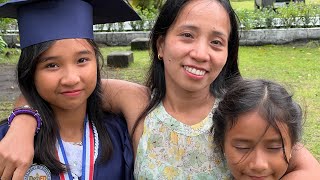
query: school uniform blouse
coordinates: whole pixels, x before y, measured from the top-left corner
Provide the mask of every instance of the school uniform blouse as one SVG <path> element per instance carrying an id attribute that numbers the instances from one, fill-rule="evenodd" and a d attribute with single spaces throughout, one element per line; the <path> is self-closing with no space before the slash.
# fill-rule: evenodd
<path id="1" fill-rule="evenodd" d="M 106 162 L 102 164 L 98 162 L 95 163 L 94 170 L 94 179 L 98 180 L 103 179 L 110 179 L 114 180 L 123 179 L 133 179 L 133 151 L 132 146 L 130 142 L 130 137 L 128 133 L 126 124 L 125 124 L 124 120 L 117 116 L 106 113 L 104 114 L 103 122 L 113 144 L 113 152 L 111 158 Z M 0 140 L 4 137 L 9 128 L 7 123 L 1 123 L 0 128 Z M 51 174 L 53 180 L 58 180 L 60 176 Z M 101 150 L 99 146 L 98 160 Z"/>

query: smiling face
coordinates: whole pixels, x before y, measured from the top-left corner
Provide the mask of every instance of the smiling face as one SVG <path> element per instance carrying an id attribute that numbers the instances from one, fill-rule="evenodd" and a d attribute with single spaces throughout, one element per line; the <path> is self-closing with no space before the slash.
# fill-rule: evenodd
<path id="1" fill-rule="evenodd" d="M 53 109 L 72 110 L 78 108 L 85 108 L 88 98 L 96 87 L 97 79 L 97 63 L 95 53 L 91 45 L 84 39 L 63 39 L 55 42 L 50 48 L 40 55 L 39 62 L 36 67 L 35 74 L 35 86 L 40 96 L 50 104 Z"/>
<path id="2" fill-rule="evenodd" d="M 202 92 L 208 93 L 210 84 L 214 81 L 221 71 L 226 62 L 228 54 L 228 40 L 230 32 L 230 22 L 228 14 L 221 4 L 214 0 L 192 0 L 182 9 L 174 23 L 170 27 L 165 37 L 160 37 L 157 42 L 158 52 L 163 61 L 164 61 L 166 85 L 167 89 L 174 89 L 175 91 Z"/>
<path id="3" fill-rule="evenodd" d="M 269 125 L 267 121 L 261 117 L 257 111 L 252 111 L 241 115 L 237 118 L 236 123 L 233 127 L 227 127 L 225 136 L 224 147 L 224 151 L 228 166 L 233 176 L 238 180 L 278 180 L 283 176 L 287 169 L 288 165 L 283 152 L 282 140 L 283 138 L 284 146 L 286 153 L 286 157 L 290 158 L 292 147 L 291 141 L 288 132 L 288 127 L 283 123 L 277 122 L 282 138 L 278 132 L 273 127 Z"/>

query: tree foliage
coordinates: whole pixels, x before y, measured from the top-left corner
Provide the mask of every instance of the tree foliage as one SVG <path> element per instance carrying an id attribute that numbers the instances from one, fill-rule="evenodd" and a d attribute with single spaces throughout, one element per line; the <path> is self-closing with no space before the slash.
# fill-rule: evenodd
<path id="1" fill-rule="evenodd" d="M 132 3 L 134 7 L 140 7 L 142 10 L 147 9 L 158 9 L 162 6 L 165 1 L 166 0 L 132 0 Z"/>

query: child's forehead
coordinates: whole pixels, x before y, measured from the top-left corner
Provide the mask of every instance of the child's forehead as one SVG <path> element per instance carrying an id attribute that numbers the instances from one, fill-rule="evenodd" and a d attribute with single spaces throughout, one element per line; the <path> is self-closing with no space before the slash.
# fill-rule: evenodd
<path id="1" fill-rule="evenodd" d="M 228 126 L 231 128 L 235 127 L 233 126 L 244 127 L 250 127 L 254 126 L 262 128 L 263 127 L 267 127 L 271 126 L 272 128 L 275 126 L 283 126 L 287 127 L 286 122 L 285 124 L 283 120 L 276 119 L 272 119 L 271 121 L 270 117 L 267 117 L 263 111 L 262 113 L 259 109 L 256 109 L 245 112 L 243 112 L 231 119 L 233 120 L 231 121 L 229 117 Z M 233 123 L 232 125 L 231 122 Z"/>
<path id="2" fill-rule="evenodd" d="M 285 137 L 290 138 L 289 132 L 289 128 L 287 124 L 281 120 L 274 119 L 274 120 L 275 121 L 271 122 L 257 110 L 253 110 L 255 111 L 250 111 L 243 113 L 239 115 L 234 119 L 234 123 L 232 127 L 231 123 L 229 120 L 227 132 L 228 131 L 229 131 L 235 134 L 241 135 L 241 134 L 247 137 L 263 137 L 261 140 L 263 139 L 267 141 L 274 141 L 282 137 Z"/>
<path id="3" fill-rule="evenodd" d="M 85 39 L 61 39 L 63 40 L 58 40 L 53 43 L 52 44 L 49 48 L 40 55 L 40 59 L 44 57 L 53 56 L 65 56 L 69 55 L 72 56 L 77 55 L 75 56 L 88 55 L 95 55 L 94 47 Z"/>

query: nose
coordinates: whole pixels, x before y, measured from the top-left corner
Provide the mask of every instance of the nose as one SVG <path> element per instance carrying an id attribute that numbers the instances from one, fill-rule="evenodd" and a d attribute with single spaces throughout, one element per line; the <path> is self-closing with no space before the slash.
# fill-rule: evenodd
<path id="1" fill-rule="evenodd" d="M 190 53 L 190 56 L 194 59 L 201 62 L 205 61 L 209 61 L 210 60 L 209 47 L 209 43 L 204 40 L 198 40 L 195 44 L 194 42 L 193 48 Z"/>
<path id="2" fill-rule="evenodd" d="M 80 82 L 80 74 L 78 73 L 82 73 L 76 70 L 76 68 L 70 67 L 66 67 L 62 74 L 61 83 L 60 81 L 61 85 L 68 86 L 73 86 Z"/>
<path id="3" fill-rule="evenodd" d="M 249 163 L 249 167 L 253 172 L 260 173 L 268 169 L 269 164 L 268 163 L 268 158 L 266 154 L 261 150 L 256 149 L 252 151 L 248 158 L 250 158 L 247 160 L 251 161 Z"/>

